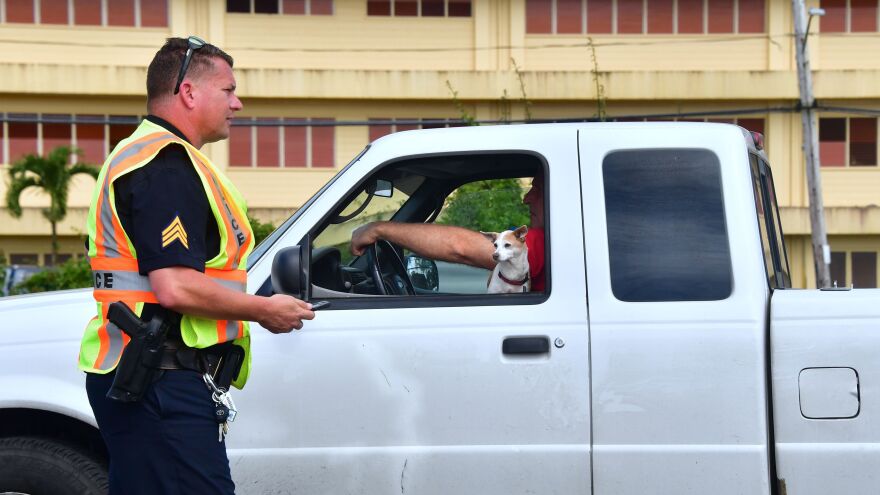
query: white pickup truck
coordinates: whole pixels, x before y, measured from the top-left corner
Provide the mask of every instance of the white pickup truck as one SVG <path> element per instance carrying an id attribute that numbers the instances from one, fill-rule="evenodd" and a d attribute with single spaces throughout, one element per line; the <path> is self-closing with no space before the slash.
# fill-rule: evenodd
<path id="1" fill-rule="evenodd" d="M 297 333 L 277 336 L 253 325 L 253 367 L 248 387 L 234 395 L 240 412 L 227 437 L 229 457 L 239 493 L 496 494 L 866 494 L 880 491 L 880 290 L 792 290 L 770 168 L 753 135 L 732 125 L 684 123 L 608 123 L 478 127 L 404 132 L 376 140 L 254 251 L 249 268 L 249 292 L 266 295 L 277 289 L 332 303 Z M 106 459 L 76 363 L 80 336 L 94 309 L 89 290 L 6 298 L 0 306 L 0 490 L 47 494 L 60 485 L 69 493 L 100 493 Z M 466 183 L 531 177 L 544 173 L 546 291 L 521 294 L 485 294 L 486 272 L 413 257 L 382 241 L 367 256 L 353 257 L 347 251 L 352 229 L 376 218 L 413 222 L 443 221 L 447 199 Z"/>

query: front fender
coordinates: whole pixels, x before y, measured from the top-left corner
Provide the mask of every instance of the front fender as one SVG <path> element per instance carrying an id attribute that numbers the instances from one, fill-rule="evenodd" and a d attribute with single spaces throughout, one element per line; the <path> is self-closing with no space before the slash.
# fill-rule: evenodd
<path id="1" fill-rule="evenodd" d="M 0 376 L 0 409 L 18 408 L 43 410 L 53 412 L 79 420 L 97 428 L 96 422 L 86 392 L 84 382 L 78 385 L 65 381 L 45 377 L 22 374 Z"/>

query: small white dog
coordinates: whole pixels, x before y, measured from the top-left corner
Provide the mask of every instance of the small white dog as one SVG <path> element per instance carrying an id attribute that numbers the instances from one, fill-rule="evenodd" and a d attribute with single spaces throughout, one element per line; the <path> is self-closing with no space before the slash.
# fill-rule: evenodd
<path id="1" fill-rule="evenodd" d="M 514 230 L 510 230 L 499 233 L 491 232 L 480 232 L 491 241 L 495 247 L 493 258 L 497 263 L 488 281 L 487 293 L 514 293 L 529 292 L 530 287 L 528 253 L 528 249 L 525 243 L 525 239 L 528 228 L 524 225 Z"/>

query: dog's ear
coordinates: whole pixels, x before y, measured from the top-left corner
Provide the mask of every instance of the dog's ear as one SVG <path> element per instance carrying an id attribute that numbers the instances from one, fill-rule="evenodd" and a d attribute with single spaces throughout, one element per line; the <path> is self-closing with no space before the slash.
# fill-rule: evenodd
<path id="1" fill-rule="evenodd" d="M 480 235 L 481 234 L 489 240 L 489 241 L 494 243 L 497 238 L 499 234 L 494 232 L 486 232 L 480 231 Z"/>
<path id="2" fill-rule="evenodd" d="M 521 241 L 524 242 L 528 230 L 527 226 L 523 225 L 518 228 L 513 232 L 515 237 Z"/>

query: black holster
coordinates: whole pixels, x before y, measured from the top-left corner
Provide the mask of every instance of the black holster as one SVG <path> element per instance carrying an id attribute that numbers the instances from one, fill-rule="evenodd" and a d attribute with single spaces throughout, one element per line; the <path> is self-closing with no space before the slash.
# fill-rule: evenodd
<path id="1" fill-rule="evenodd" d="M 236 379 L 242 366 L 245 354 L 243 348 L 237 345 L 230 345 L 225 351 L 217 365 L 214 380 L 217 386 L 226 390 L 229 390 L 232 382 Z"/>
<path id="2" fill-rule="evenodd" d="M 170 329 L 179 325 L 180 317 L 178 313 L 160 308 L 149 322 L 142 321 L 128 306 L 121 302 L 115 302 L 110 305 L 107 315 L 108 323 L 116 326 L 130 337 L 130 341 L 122 353 L 112 385 L 107 394 L 108 398 L 123 402 L 138 402 L 156 377 L 162 357 L 165 340 Z"/>

